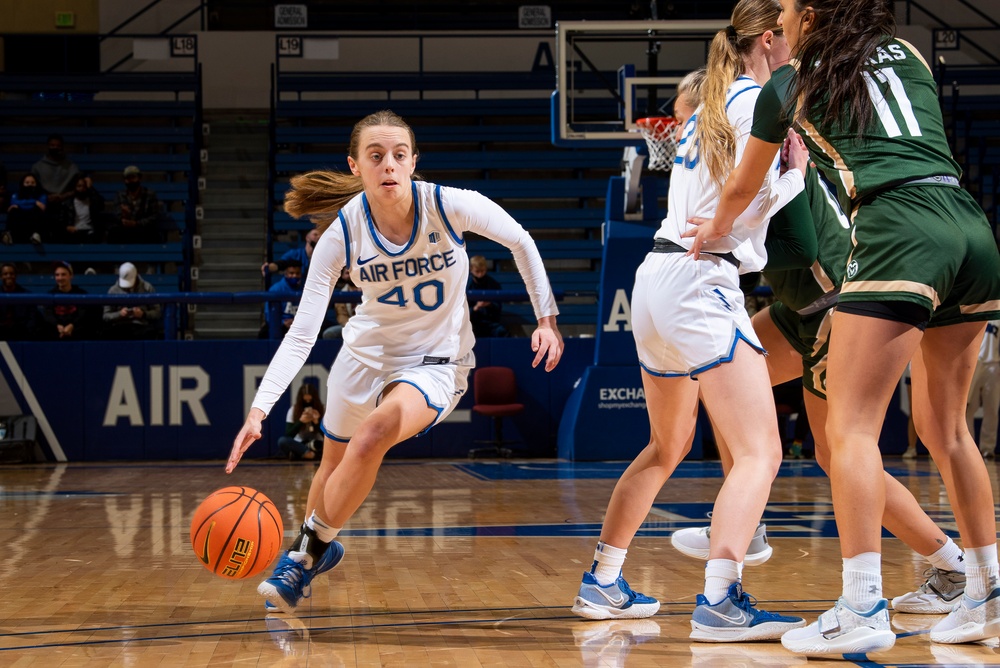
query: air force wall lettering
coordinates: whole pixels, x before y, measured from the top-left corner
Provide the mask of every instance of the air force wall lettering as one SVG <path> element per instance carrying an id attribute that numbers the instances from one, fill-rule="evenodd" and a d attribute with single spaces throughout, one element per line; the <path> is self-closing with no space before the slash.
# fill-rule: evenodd
<path id="1" fill-rule="evenodd" d="M 137 386 L 132 367 L 127 365 L 116 366 L 108 396 L 102 426 L 115 428 L 123 419 L 126 426 L 138 427 L 179 426 L 185 423 L 185 415 L 189 415 L 195 426 L 211 426 L 211 421 L 204 406 L 204 400 L 211 390 L 211 376 L 199 365 L 152 365 L 148 367 L 148 401 L 144 403 Z M 243 395 L 244 413 L 249 411 L 259 383 L 268 367 L 263 365 L 243 365 Z M 317 383 L 322 396 L 326 391 L 328 368 L 319 364 L 305 364 L 293 381 L 291 391 L 293 397 L 306 379 Z"/>
<path id="2" fill-rule="evenodd" d="M 267 364 L 259 365 L 243 365 L 243 416 L 247 415 L 252 407 L 252 404 L 260 381 L 263 377 L 267 369 Z"/>
<path id="3" fill-rule="evenodd" d="M 289 396 L 295 398 L 302 384 L 307 381 L 313 382 L 318 388 L 321 401 L 326 405 L 327 384 L 329 373 L 328 367 L 320 364 L 305 364 L 292 381 L 289 390 Z M 243 415 L 249 414 L 259 385 L 269 365 L 262 364 L 260 365 L 243 365 Z"/>
<path id="4" fill-rule="evenodd" d="M 210 377 L 202 367 L 184 365 L 168 366 L 167 401 L 164 400 L 164 366 L 149 366 L 149 387 L 148 406 L 149 426 L 164 426 L 164 406 L 167 405 L 168 426 L 180 426 L 183 422 L 183 406 L 187 406 L 189 413 L 196 426 L 209 426 L 210 422 L 202 402 L 210 390 Z M 143 408 L 130 366 L 117 366 L 109 393 L 103 423 L 105 427 L 116 427 L 120 419 L 125 419 L 130 427 L 145 427 Z"/>
<path id="5" fill-rule="evenodd" d="M 607 322 L 603 326 L 603 332 L 618 332 L 623 331 L 628 332 L 632 332 L 631 321 L 631 309 L 627 294 L 625 289 L 619 288 L 615 292 Z"/>

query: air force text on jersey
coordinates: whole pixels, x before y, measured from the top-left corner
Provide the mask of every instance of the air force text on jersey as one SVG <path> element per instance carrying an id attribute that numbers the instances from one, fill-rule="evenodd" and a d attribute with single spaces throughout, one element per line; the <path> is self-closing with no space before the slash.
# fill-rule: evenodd
<path id="1" fill-rule="evenodd" d="M 442 253 L 438 253 L 425 257 L 403 259 L 390 262 L 384 262 L 368 264 L 376 258 L 363 259 L 358 257 L 359 272 L 361 281 L 374 283 L 379 282 L 394 282 L 406 277 L 413 277 L 426 275 L 441 271 L 456 264 L 455 251 L 449 250 Z"/>

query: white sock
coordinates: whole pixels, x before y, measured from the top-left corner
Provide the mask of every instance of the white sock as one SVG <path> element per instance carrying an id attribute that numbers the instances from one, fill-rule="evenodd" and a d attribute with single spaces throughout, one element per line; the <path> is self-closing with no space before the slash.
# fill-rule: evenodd
<path id="1" fill-rule="evenodd" d="M 706 562 L 704 594 L 710 605 L 715 605 L 727 597 L 730 586 L 734 583 L 739 581 L 741 564 L 733 560 L 725 559 L 711 559 Z"/>
<path id="2" fill-rule="evenodd" d="M 591 571 L 600 585 L 606 586 L 616 581 L 620 574 L 626 557 L 627 549 L 618 548 L 599 541 L 594 557 L 594 562 Z"/>
<path id="3" fill-rule="evenodd" d="M 966 565 L 962 551 L 952 539 L 948 537 L 945 544 L 932 554 L 925 557 L 931 565 L 941 570 L 965 573 L 966 569 Z"/>
<path id="4" fill-rule="evenodd" d="M 843 558 L 843 596 L 851 607 L 860 612 L 865 612 L 871 609 L 882 597 L 881 556 L 878 552 L 860 553 L 853 558 Z"/>
<path id="5" fill-rule="evenodd" d="M 995 543 L 986 546 L 975 548 L 969 548 L 965 551 L 967 579 L 965 593 L 971 598 L 977 600 L 983 600 L 992 590 L 998 586 L 998 564 L 997 545 Z"/>
<path id="6" fill-rule="evenodd" d="M 315 509 L 306 522 L 307 526 L 311 529 L 315 531 L 317 538 L 324 543 L 331 543 L 343 528 L 338 528 L 332 527 L 316 516 Z"/>

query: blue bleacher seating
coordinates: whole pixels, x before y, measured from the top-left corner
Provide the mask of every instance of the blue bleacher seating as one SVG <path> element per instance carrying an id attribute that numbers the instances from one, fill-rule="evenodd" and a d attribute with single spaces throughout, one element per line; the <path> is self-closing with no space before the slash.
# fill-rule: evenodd
<path id="1" fill-rule="evenodd" d="M 572 199 L 603 198 L 607 189 L 607 179 L 594 178 L 550 179 L 464 179 L 441 181 L 441 184 L 471 190 L 475 190 L 492 199 L 506 198 L 511 199 Z M 287 182 L 281 182 L 274 185 L 274 197 L 276 202 L 281 202 L 289 186 Z"/>
<path id="2" fill-rule="evenodd" d="M 97 274 L 87 275 L 78 269 L 73 278 L 73 284 L 82 288 L 92 294 L 98 294 L 105 293 L 115 283 L 118 278 L 116 274 Z M 48 292 L 54 285 L 52 274 L 20 274 L 17 281 L 29 291 L 43 293 Z M 141 273 L 141 278 L 153 285 L 158 292 L 175 292 L 179 290 L 177 275 L 161 273 Z"/>
<path id="3" fill-rule="evenodd" d="M 508 213 L 520 223 L 526 230 L 557 229 L 598 230 L 604 221 L 604 211 L 595 207 L 585 208 L 507 209 Z M 312 222 L 306 219 L 295 220 L 289 214 L 277 210 L 274 214 L 274 229 L 278 232 L 298 231 L 305 232 L 314 226 Z"/>
<path id="4" fill-rule="evenodd" d="M 125 166 L 137 164 L 147 176 L 150 172 L 189 172 L 191 168 L 190 157 L 186 154 L 142 153 L 113 154 L 73 154 L 69 157 L 84 173 L 103 172 L 111 172 L 120 177 Z M 28 172 L 41 155 L 33 154 L 11 154 L 0 152 L 0 161 L 11 171 Z"/>
<path id="5" fill-rule="evenodd" d="M 39 245 L 21 244 L 0 247 L 0 257 L 5 260 L 19 262 L 39 262 L 64 260 L 73 263 L 93 263 L 110 262 L 119 263 L 127 260 L 136 263 L 167 263 L 182 262 L 184 258 L 182 242 L 170 242 L 155 244 L 43 244 Z"/>
<path id="6" fill-rule="evenodd" d="M 185 146 L 194 143 L 192 128 L 188 126 L 125 126 L 121 125 L 105 126 L 67 126 L 46 125 L 38 126 L 0 127 L 0 143 L 5 144 L 17 143 L 43 146 L 51 134 L 59 134 L 68 144 L 85 147 L 112 144 L 166 144 Z"/>
<path id="7" fill-rule="evenodd" d="M 419 119 L 411 124 L 417 141 L 418 149 L 425 144 L 481 143 L 492 142 L 549 143 L 551 131 L 549 124 L 524 124 L 514 123 L 498 125 L 421 125 Z M 277 126 L 276 131 L 276 140 L 279 147 L 284 148 L 306 145 L 339 144 L 346 148 L 351 130 L 351 126 L 306 126 Z"/>
<path id="8" fill-rule="evenodd" d="M 582 259 L 597 260 L 602 257 L 602 243 L 600 239 L 543 239 L 534 241 L 543 259 Z M 511 253 L 509 249 L 490 240 L 470 237 L 467 241 L 467 251 L 469 255 L 482 255 L 488 260 L 504 260 L 511 259 Z M 299 247 L 300 243 L 276 242 L 272 246 L 274 257 L 279 257 L 288 250 Z"/>
<path id="9" fill-rule="evenodd" d="M 622 159 L 622 151 L 613 149 L 568 149 L 543 151 L 500 150 L 486 151 L 435 151 L 422 154 L 418 157 L 417 170 L 479 170 L 483 171 L 529 169 L 577 169 L 600 168 L 615 169 L 619 167 Z M 276 158 L 276 169 L 279 176 L 321 168 L 331 168 L 347 172 L 346 156 L 342 154 L 304 153 L 277 153 Z"/>

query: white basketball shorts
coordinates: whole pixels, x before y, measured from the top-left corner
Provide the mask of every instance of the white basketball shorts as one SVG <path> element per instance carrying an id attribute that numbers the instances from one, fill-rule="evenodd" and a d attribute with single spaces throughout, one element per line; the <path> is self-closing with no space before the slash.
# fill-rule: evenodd
<path id="1" fill-rule="evenodd" d="M 358 360 L 342 348 L 336 359 L 328 377 L 327 405 L 322 424 L 324 434 L 335 441 L 348 442 L 358 426 L 381 402 L 385 388 L 392 383 L 406 383 L 418 389 L 423 395 L 428 407 L 437 412 L 437 417 L 422 431 L 421 435 L 452 412 L 468 388 L 468 376 L 475 363 L 474 353 L 470 352 L 464 358 L 445 364 L 423 364 L 400 369 L 375 370 Z"/>
<path id="2" fill-rule="evenodd" d="M 703 255 L 698 261 L 681 253 L 658 253 L 650 252 L 637 270 L 632 299 L 632 327 L 640 363 L 647 372 L 656 376 L 696 376 L 700 373 L 732 359 L 737 345 L 742 339 L 760 352 L 765 352 L 756 335 L 744 306 L 744 296 L 739 287 L 739 277 L 737 268 L 723 259 Z"/>

